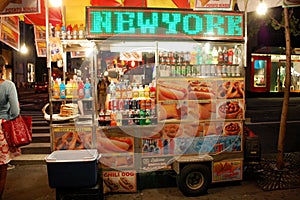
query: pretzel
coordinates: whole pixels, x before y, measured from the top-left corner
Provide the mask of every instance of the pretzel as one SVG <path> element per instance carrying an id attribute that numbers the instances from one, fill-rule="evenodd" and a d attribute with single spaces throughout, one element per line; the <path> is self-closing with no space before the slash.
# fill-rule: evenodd
<path id="1" fill-rule="evenodd" d="M 84 145 L 77 132 L 68 132 L 66 133 L 60 137 L 56 138 L 54 143 L 55 143 L 56 150 L 69 149 L 71 150 L 84 149 Z"/>

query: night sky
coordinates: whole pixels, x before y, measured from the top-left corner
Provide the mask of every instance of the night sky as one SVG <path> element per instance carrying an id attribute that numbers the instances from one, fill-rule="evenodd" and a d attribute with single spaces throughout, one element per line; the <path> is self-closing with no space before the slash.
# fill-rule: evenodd
<path id="1" fill-rule="evenodd" d="M 257 33 L 257 40 L 258 46 L 262 47 L 263 46 L 268 46 L 285 47 L 285 36 L 284 27 L 279 30 L 274 30 L 274 28 L 269 24 L 267 25 L 261 25 Z M 280 23 L 282 16 L 283 12 L 283 8 L 279 7 L 275 8 L 273 8 L 268 11 L 270 15 L 277 19 Z M 291 33 L 291 45 L 294 49 L 296 47 L 300 48 L 300 35 L 295 37 Z M 296 7 L 298 8 L 293 8 L 294 10 L 294 16 L 298 19 L 300 19 L 300 7 Z M 249 20 L 250 18 L 251 17 L 256 17 L 256 20 L 258 20 L 256 13 L 250 13 L 249 16 Z M 265 21 L 270 19 L 270 18 L 266 16 L 261 19 Z M 299 21 L 298 28 L 300 34 L 300 23 Z M 248 25 L 248 30 L 252 30 L 252 29 L 251 25 L 250 28 Z M 262 22 L 261 20 L 260 23 Z"/>

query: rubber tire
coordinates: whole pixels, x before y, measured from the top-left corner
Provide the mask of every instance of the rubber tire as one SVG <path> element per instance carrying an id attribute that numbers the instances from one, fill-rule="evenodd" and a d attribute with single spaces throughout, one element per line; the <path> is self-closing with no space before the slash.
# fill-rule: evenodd
<path id="1" fill-rule="evenodd" d="M 198 196 L 207 194 L 208 189 L 211 183 L 211 178 L 212 174 L 211 171 L 208 166 L 201 164 L 189 164 L 182 168 L 180 174 L 177 175 L 177 185 L 181 192 L 186 196 L 192 197 L 193 196 Z M 194 173 L 196 173 L 200 176 L 201 180 L 198 181 L 203 183 L 198 183 L 196 184 L 201 184 L 193 188 L 188 184 L 188 180 L 191 175 L 192 177 L 190 178 L 195 178 Z M 200 178 L 199 177 L 195 177 L 198 178 Z"/>

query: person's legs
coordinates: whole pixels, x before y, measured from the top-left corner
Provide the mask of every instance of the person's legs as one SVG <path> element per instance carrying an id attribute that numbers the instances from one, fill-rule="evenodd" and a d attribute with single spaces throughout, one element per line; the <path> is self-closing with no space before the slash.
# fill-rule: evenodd
<path id="1" fill-rule="evenodd" d="M 3 164 L 1 165 L 0 166 L 0 199 L 2 199 L 2 196 L 4 189 L 6 181 L 7 171 L 7 164 Z"/>

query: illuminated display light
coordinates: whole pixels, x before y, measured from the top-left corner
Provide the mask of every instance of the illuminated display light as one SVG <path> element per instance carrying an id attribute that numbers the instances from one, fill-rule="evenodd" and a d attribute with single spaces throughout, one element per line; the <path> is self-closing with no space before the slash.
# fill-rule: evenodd
<path id="1" fill-rule="evenodd" d="M 136 38 L 136 37 L 145 38 L 151 38 L 155 37 L 162 38 L 180 38 L 184 35 L 194 39 L 231 39 L 242 40 L 244 36 L 244 22 L 243 13 L 237 12 L 201 12 L 186 10 L 162 10 L 148 9 L 150 10 L 132 9 L 104 8 L 99 7 L 87 7 L 87 38 L 100 39 L 107 38 L 113 36 L 120 36 Z"/>

